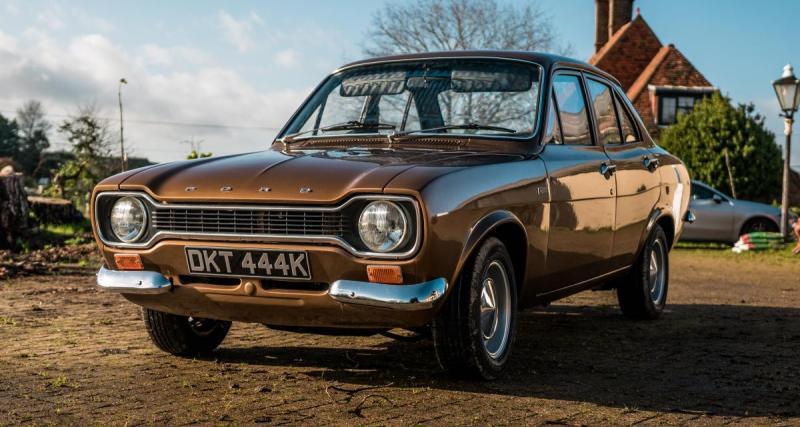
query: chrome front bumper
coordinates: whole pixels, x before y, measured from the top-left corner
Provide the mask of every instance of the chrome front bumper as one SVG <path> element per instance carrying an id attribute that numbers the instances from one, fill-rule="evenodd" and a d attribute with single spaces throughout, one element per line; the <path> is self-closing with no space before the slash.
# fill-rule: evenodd
<path id="1" fill-rule="evenodd" d="M 329 294 L 335 300 L 346 303 L 366 305 L 404 310 L 410 310 L 429 309 L 439 300 L 443 297 L 448 285 L 446 279 L 438 278 L 433 280 L 417 284 L 396 285 L 367 282 L 344 280 L 335 281 L 330 287 Z"/>
<path id="2" fill-rule="evenodd" d="M 101 288 L 110 291 L 115 292 L 135 294 L 159 294 L 169 292 L 173 284 L 164 276 L 158 272 L 148 271 L 125 271 L 109 270 L 102 266 L 97 275 L 97 285 Z"/>
<path id="3" fill-rule="evenodd" d="M 433 280 L 417 284 L 408 284 L 400 285 L 344 280 L 334 281 L 329 290 L 329 296 L 339 302 L 350 304 L 363 305 L 401 310 L 423 310 L 432 308 L 444 295 L 448 286 L 447 281 L 441 277 Z M 100 288 L 114 292 L 133 294 L 159 294 L 169 292 L 172 287 L 171 281 L 158 272 L 148 271 L 122 271 L 110 270 L 102 267 L 97 274 L 97 284 Z"/>

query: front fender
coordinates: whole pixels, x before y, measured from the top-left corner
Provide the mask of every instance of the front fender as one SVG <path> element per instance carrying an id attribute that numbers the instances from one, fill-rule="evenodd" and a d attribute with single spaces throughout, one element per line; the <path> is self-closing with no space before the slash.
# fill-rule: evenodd
<path id="1" fill-rule="evenodd" d="M 455 284 L 462 270 L 472 254 L 477 250 L 481 242 L 495 230 L 499 227 L 506 224 L 513 224 L 518 228 L 520 233 L 525 237 L 525 228 L 521 220 L 512 212 L 505 210 L 498 210 L 490 213 L 479 219 L 469 230 L 455 269 L 451 278 L 451 283 Z M 522 280 L 521 272 L 519 272 L 520 276 L 517 280 Z"/>

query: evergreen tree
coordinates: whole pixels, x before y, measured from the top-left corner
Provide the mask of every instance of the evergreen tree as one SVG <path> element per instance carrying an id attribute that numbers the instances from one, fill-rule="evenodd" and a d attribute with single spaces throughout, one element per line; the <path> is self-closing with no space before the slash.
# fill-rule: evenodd
<path id="1" fill-rule="evenodd" d="M 660 135 L 659 144 L 683 160 L 692 177 L 730 194 L 732 190 L 729 175 L 733 176 L 733 185 L 737 198 L 769 202 L 774 202 L 781 194 L 782 158 L 779 146 L 775 142 L 775 135 L 765 127 L 764 117 L 754 112 L 755 108 L 751 103 L 733 106 L 728 98 L 716 93 L 696 105 L 693 112 L 679 115 L 675 125 L 663 130 Z M 724 156 L 727 151 L 728 163 Z"/>

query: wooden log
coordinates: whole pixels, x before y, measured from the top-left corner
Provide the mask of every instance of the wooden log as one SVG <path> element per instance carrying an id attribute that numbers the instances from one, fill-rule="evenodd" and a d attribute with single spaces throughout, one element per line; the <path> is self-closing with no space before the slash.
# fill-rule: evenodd
<path id="1" fill-rule="evenodd" d="M 70 224 L 79 222 L 83 220 L 83 216 L 70 201 L 65 199 L 35 196 L 28 196 L 28 201 L 29 209 L 37 226 L 45 224 Z"/>
<path id="2" fill-rule="evenodd" d="M 0 175 L 0 247 L 5 248 L 13 249 L 17 247 L 21 239 L 27 236 L 28 226 L 28 209 L 27 196 L 24 187 L 22 175 L 18 173 L 10 173 L 12 174 Z"/>

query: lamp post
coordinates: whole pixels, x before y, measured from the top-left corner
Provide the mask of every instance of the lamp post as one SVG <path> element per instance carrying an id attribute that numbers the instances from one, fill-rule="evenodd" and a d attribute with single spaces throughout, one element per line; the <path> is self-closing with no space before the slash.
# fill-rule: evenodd
<path id="1" fill-rule="evenodd" d="M 124 147 L 124 137 L 123 133 L 124 129 L 123 118 L 123 112 L 121 92 L 122 85 L 128 83 L 124 77 L 119 80 L 118 96 L 120 115 L 120 144 L 121 166 L 121 170 L 122 172 L 126 171 L 127 167 L 127 156 Z"/>
<path id="2" fill-rule="evenodd" d="M 780 228 L 784 241 L 788 241 L 788 219 L 789 197 L 791 141 L 793 118 L 800 102 L 800 81 L 794 76 L 792 65 L 788 64 L 785 67 L 781 78 L 772 82 L 775 91 L 782 111 L 781 117 L 784 117 L 786 141 L 784 151 L 783 189 L 781 207 L 781 223 Z"/>

